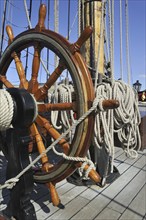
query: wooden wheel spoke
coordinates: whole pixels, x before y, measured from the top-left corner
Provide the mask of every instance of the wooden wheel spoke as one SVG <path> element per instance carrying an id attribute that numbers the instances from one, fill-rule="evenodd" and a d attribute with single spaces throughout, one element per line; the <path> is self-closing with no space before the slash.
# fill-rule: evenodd
<path id="1" fill-rule="evenodd" d="M 21 61 L 19 55 L 15 52 L 13 52 L 12 55 L 13 59 L 14 59 L 17 71 L 20 81 L 20 88 L 23 88 L 27 89 L 28 85 L 28 83 L 26 79 L 25 72 Z M 11 26 L 8 25 L 6 28 L 7 33 L 9 38 L 9 44 L 13 42 L 14 37 L 13 32 Z"/>
<path id="2" fill-rule="evenodd" d="M 31 127 L 30 128 L 31 134 L 35 139 L 35 141 L 37 145 L 38 150 L 40 154 L 44 151 L 45 151 L 45 147 L 42 140 L 41 135 L 39 133 L 37 128 L 35 124 L 33 123 Z M 47 172 L 49 172 L 52 167 L 53 169 L 53 164 L 50 164 L 48 158 L 48 157 L 45 153 L 41 158 L 42 163 L 43 167 L 43 171 L 44 170 Z"/>
<path id="3" fill-rule="evenodd" d="M 63 62 L 60 61 L 58 66 L 54 71 L 49 77 L 47 81 L 43 86 L 38 89 L 34 95 L 37 101 L 38 100 L 43 100 L 46 96 L 48 92 L 48 91 L 50 88 L 57 80 L 65 68 L 66 68 Z"/>
<path id="4" fill-rule="evenodd" d="M 58 206 L 60 203 L 61 202 L 56 189 L 55 186 L 56 185 L 52 182 L 48 182 L 50 183 L 46 183 L 46 186 L 49 188 L 52 202 L 54 206 Z"/>
<path id="5" fill-rule="evenodd" d="M 40 56 L 41 50 L 42 48 L 38 45 L 40 44 L 36 44 L 34 47 L 34 55 L 32 65 L 32 71 L 31 80 L 29 82 L 28 91 L 34 94 L 37 90 L 39 85 L 38 80 L 37 82 L 38 75 L 40 64 Z"/>
<path id="6" fill-rule="evenodd" d="M 45 127 L 48 132 L 51 136 L 52 137 L 56 140 L 57 139 L 60 137 L 60 133 L 55 129 L 53 127 L 49 122 L 48 120 L 38 115 L 38 117 L 36 119 L 36 123 L 42 127 Z M 59 143 L 63 149 L 64 153 L 67 154 L 68 154 L 70 147 L 68 142 L 63 138 L 59 141 Z"/>
<path id="7" fill-rule="evenodd" d="M 71 102 L 73 103 L 60 103 L 50 104 L 52 103 L 44 104 L 38 104 L 38 110 L 39 112 L 54 111 L 61 111 L 72 110 L 76 112 L 77 110 L 77 106 L 76 102 Z"/>
<path id="8" fill-rule="evenodd" d="M 6 76 L 4 76 L 0 75 L 0 81 L 8 88 L 13 88 L 14 86 L 7 80 Z"/>

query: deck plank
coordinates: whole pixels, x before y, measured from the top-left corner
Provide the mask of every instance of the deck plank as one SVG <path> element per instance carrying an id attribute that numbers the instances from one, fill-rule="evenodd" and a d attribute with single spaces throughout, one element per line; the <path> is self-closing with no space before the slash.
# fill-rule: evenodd
<path id="1" fill-rule="evenodd" d="M 132 160 L 126 157 L 122 149 L 116 147 L 115 154 L 115 159 L 114 164 L 118 169 L 120 173 L 120 177 L 111 184 L 107 184 L 104 188 L 100 188 L 100 187 L 96 185 L 87 186 L 76 186 L 67 182 L 65 179 L 56 185 L 57 191 L 60 197 L 62 204 L 58 207 L 54 207 L 51 202 L 50 199 L 49 191 L 45 185 L 35 184 L 35 186 L 31 198 L 34 205 L 37 217 L 38 220 L 53 219 L 61 219 L 66 220 L 70 219 L 79 220 L 107 219 L 118 220 L 116 219 L 125 220 L 131 219 L 138 220 L 144 220 L 146 203 L 144 199 L 146 190 L 145 180 L 146 160 L 146 150 L 142 152 L 139 152 L 139 158 Z M 0 155 L 0 174 L 3 178 L 0 178 L 0 185 L 5 179 L 5 173 L 4 169 L 6 169 L 6 161 L 3 160 L 3 156 Z M 9 191 L 5 189 L 0 196 L 2 209 L 6 206 L 9 196 Z"/>
<path id="2" fill-rule="evenodd" d="M 146 185 L 143 186 L 143 187 L 137 195 L 132 201 L 128 207 L 125 211 L 120 218 L 120 220 L 132 220 L 130 219 L 137 220 L 141 220 L 145 214 L 146 212 Z"/>

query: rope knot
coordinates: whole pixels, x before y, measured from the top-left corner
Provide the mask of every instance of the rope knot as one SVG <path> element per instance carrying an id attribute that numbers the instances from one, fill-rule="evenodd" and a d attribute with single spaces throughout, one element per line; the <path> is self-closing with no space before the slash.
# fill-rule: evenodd
<path id="1" fill-rule="evenodd" d="M 19 180 L 19 179 L 15 177 L 13 178 L 12 178 L 6 181 L 4 185 L 0 185 L 0 189 L 7 188 L 8 189 L 12 189 L 16 184 Z"/>

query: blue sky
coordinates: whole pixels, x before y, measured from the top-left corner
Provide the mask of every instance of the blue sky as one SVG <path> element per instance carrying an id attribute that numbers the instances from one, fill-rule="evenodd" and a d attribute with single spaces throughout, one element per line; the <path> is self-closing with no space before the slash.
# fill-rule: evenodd
<path id="1" fill-rule="evenodd" d="M 146 89 L 146 0 L 128 0 L 129 10 L 129 36 L 130 52 L 131 74 L 132 72 L 131 79 L 131 84 L 138 80 L 142 83 L 142 89 Z M 28 25 L 25 13 L 24 8 L 23 0 L 9 0 L 7 6 L 8 4 L 7 11 L 7 20 L 6 24 L 9 24 L 8 20 L 11 22 L 15 36 L 26 29 Z M 119 17 L 119 0 L 115 0 L 115 51 L 114 49 L 115 55 L 115 77 L 116 79 L 120 78 L 120 40 Z M 59 0 L 59 33 L 66 37 L 67 35 L 67 20 L 68 12 L 67 14 L 68 6 L 68 0 Z M 125 13 L 124 8 L 125 0 L 122 1 L 123 7 L 123 53 L 124 81 L 127 82 L 126 54 L 125 33 Z M 38 19 L 38 9 L 41 2 L 47 4 L 47 0 L 33 0 L 32 11 L 32 24 L 33 28 L 36 24 Z M 77 14 L 78 5 L 77 0 L 71 0 L 71 8 L 70 27 L 72 26 L 74 19 Z M 78 36 L 77 19 L 76 19 L 75 23 L 71 31 L 70 38 L 70 42 L 76 41 Z M 54 10 L 53 8 L 54 2 L 55 1 L 51 0 L 50 15 L 50 22 L 49 26 L 52 31 L 54 28 Z M 3 10 L 4 4 L 4 0 L 0 0 L 0 28 L 2 25 Z M 7 45 L 6 39 L 4 42 L 4 49 Z M 29 7 L 29 0 L 27 0 L 28 9 Z M 46 23 L 47 26 L 47 20 Z"/>

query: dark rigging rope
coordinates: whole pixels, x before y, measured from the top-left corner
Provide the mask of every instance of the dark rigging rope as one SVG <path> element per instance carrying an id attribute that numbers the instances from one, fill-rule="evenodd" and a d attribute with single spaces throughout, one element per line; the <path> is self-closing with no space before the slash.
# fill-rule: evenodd
<path id="1" fill-rule="evenodd" d="M 4 7 L 3 17 L 2 26 L 2 33 L 1 40 L 0 53 L 0 58 L 2 54 L 3 43 L 4 39 L 4 31 L 6 19 L 7 6 L 7 2 L 9 1 L 5 0 Z"/>

